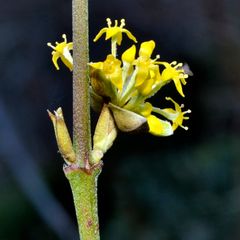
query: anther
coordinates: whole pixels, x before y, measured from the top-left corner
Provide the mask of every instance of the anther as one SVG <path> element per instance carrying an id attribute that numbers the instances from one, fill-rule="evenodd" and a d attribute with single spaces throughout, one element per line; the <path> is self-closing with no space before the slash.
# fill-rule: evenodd
<path id="1" fill-rule="evenodd" d="M 179 68 L 183 67 L 183 63 L 178 63 L 175 67 L 175 68 Z"/>
<path id="2" fill-rule="evenodd" d="M 55 50 L 55 47 L 49 42 L 48 41 L 47 46 L 48 46 Z"/>
<path id="3" fill-rule="evenodd" d="M 62 34 L 62 38 L 64 39 L 64 42 L 67 42 L 67 39 L 66 34 Z"/>
<path id="4" fill-rule="evenodd" d="M 158 60 L 159 58 L 160 60 L 160 55 L 158 55 L 160 54 L 156 55 L 155 59 L 153 59 L 154 62 Z"/>
<path id="5" fill-rule="evenodd" d="M 112 27 L 111 26 L 112 23 L 110 18 L 108 18 L 106 19 L 108 27 Z"/>
<path id="6" fill-rule="evenodd" d="M 187 132 L 188 128 L 187 126 L 182 126 L 181 124 L 180 128 L 181 127 L 185 130 L 186 130 Z"/>
<path id="7" fill-rule="evenodd" d="M 121 19 L 121 23 L 120 27 L 123 28 L 125 25 L 125 19 Z"/>

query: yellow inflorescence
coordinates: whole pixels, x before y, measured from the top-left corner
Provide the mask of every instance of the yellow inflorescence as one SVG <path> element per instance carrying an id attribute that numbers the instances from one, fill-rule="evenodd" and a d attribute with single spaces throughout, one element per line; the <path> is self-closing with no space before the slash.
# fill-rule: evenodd
<path id="1" fill-rule="evenodd" d="M 189 75 L 184 69 L 183 64 L 175 61 L 170 63 L 163 61 L 159 61 L 160 57 L 158 54 L 153 59 L 152 56 L 156 44 L 153 40 L 142 42 L 138 51 L 136 45 L 133 45 L 124 51 L 119 59 L 117 56 L 117 45 L 121 45 L 123 32 L 127 35 L 129 39 L 137 43 L 137 40 L 131 32 L 125 28 L 125 21 L 123 18 L 119 26 L 116 19 L 114 26 L 108 17 L 107 22 L 107 27 L 101 29 L 94 39 L 95 42 L 104 34 L 106 34 L 105 40 L 111 40 L 111 54 L 108 54 L 104 61 L 96 62 L 89 62 L 90 70 L 91 90 L 93 94 L 95 103 L 99 98 L 99 105 L 103 103 L 111 109 L 115 121 L 120 130 L 125 131 L 134 130 L 134 126 L 139 127 L 140 123 L 147 124 L 150 133 L 157 136 L 167 136 L 172 135 L 175 130 L 180 127 L 186 130 L 189 129 L 182 122 L 188 118 L 185 114 L 190 113 L 190 110 L 182 111 L 183 105 L 178 105 L 172 98 L 168 97 L 166 99 L 174 104 L 174 109 L 170 108 L 161 109 L 153 106 L 146 100 L 154 95 L 168 83 L 173 82 L 179 94 L 184 97 L 183 88 Z M 72 71 L 73 66 L 72 57 L 70 51 L 73 47 L 71 42 L 67 44 L 66 35 L 63 36 L 64 41 L 53 46 L 49 43 L 48 45 L 53 48 L 53 62 L 56 68 L 60 69 L 56 61 L 60 58 L 65 65 Z"/>
<path id="2" fill-rule="evenodd" d="M 179 106 L 172 98 L 165 98 L 175 104 L 175 109 L 170 108 L 162 109 L 154 107 L 146 100 L 155 94 L 165 85 L 173 81 L 177 90 L 182 97 L 185 97 L 181 86 L 186 84 L 186 79 L 188 75 L 185 71 L 182 63 L 172 62 L 171 63 L 159 61 L 159 55 L 152 59 L 152 54 L 155 48 L 155 42 L 151 40 L 142 43 L 138 52 L 135 45 L 133 45 L 122 53 L 121 60 L 117 58 L 117 54 L 112 50 L 112 54 L 108 55 L 106 60 L 102 62 L 90 63 L 91 73 L 90 77 L 92 82 L 93 91 L 100 96 L 109 98 L 106 100 L 111 102 L 111 104 L 139 115 L 145 118 L 149 128 L 149 132 L 154 135 L 161 136 L 170 136 L 179 126 L 187 130 L 188 128 L 183 125 L 183 120 L 188 119 L 185 114 L 190 112 L 190 110 L 182 111 L 183 106 Z M 122 19 L 119 27 L 117 20 L 112 28 L 110 19 L 107 19 L 108 27 L 101 30 L 94 39 L 95 42 L 101 37 L 103 33 L 107 33 L 105 40 L 111 40 L 113 47 L 113 43 L 121 44 L 123 32 L 127 33 L 128 37 L 135 42 L 137 42 L 135 38 L 129 31 L 122 27 L 126 24 Z M 94 87 L 104 85 L 106 90 L 102 93 L 103 88 Z M 161 118 L 156 116 L 161 114 Z M 127 117 L 131 116 L 128 112 Z M 121 124 L 121 130 L 124 130 Z M 115 117 L 119 115 L 115 114 Z M 117 123 L 119 121 L 115 119 Z"/>

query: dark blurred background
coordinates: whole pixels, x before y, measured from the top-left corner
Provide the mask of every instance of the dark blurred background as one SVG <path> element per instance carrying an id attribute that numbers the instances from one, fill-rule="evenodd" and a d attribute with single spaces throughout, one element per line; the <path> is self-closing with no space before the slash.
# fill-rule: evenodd
<path id="1" fill-rule="evenodd" d="M 178 129 L 173 137 L 159 138 L 144 133 L 132 134 L 120 134 L 114 145 L 104 158 L 104 168 L 99 180 L 99 210 L 102 240 L 240 240 L 240 138 L 240 70 L 240 2 L 236 0 L 181 0 L 128 0 L 94 1 L 90 0 L 90 40 L 104 26 L 106 17 L 117 19 L 126 18 L 127 28 L 132 31 L 140 42 L 153 39 L 158 43 L 154 54 L 160 53 L 163 60 L 187 62 L 195 75 L 189 79 L 184 91 L 186 96 L 183 100 L 176 91 L 172 83 L 151 100 L 158 106 L 163 106 L 165 96 L 171 96 L 180 103 L 184 102 L 186 107 L 192 110 L 191 119 L 184 124 L 189 126 L 189 131 Z M 70 189 L 62 171 L 63 161 L 58 153 L 51 123 L 45 109 L 53 110 L 62 105 L 69 126 L 71 129 L 72 99 L 71 73 L 61 65 L 61 71 L 56 71 L 51 61 L 51 50 L 46 46 L 47 42 L 61 41 L 61 33 L 66 33 L 71 41 L 71 1 L 63 0 L 42 1 L 19 0 L 14 2 L 10 0 L 1 4 L 0 13 L 0 143 L 0 240 L 35 240 L 42 239 L 49 240 L 78 239 L 75 218 Z M 101 60 L 108 53 L 109 45 L 102 39 L 96 44 L 90 43 L 91 61 Z M 130 46 L 131 42 L 126 41 L 126 46 Z M 97 118 L 95 113 L 92 120 Z"/>

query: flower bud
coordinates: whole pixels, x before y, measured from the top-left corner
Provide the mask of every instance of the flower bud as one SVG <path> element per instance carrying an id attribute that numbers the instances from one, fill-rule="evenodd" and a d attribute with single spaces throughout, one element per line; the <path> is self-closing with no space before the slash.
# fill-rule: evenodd
<path id="1" fill-rule="evenodd" d="M 67 128 L 64 120 L 63 113 L 61 108 L 58 108 L 55 112 L 54 110 L 54 114 L 47 110 L 48 113 L 51 120 L 52 121 L 55 133 L 56 140 L 58 145 L 59 151 L 67 164 L 70 164 L 76 161 L 76 158 L 71 139 Z"/>
<path id="2" fill-rule="evenodd" d="M 92 157 L 91 161 L 95 164 L 99 162 L 103 156 L 112 145 L 117 136 L 117 130 L 112 114 L 109 109 L 107 105 L 104 105 L 103 107 L 97 123 L 93 139 L 93 146 Z"/>

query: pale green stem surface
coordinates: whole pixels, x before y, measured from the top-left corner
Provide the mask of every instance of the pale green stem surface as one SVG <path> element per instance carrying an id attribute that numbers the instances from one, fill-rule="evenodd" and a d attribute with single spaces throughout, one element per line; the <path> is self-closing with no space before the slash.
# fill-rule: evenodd
<path id="1" fill-rule="evenodd" d="M 65 169 L 65 174 L 68 179 L 70 183 L 73 194 L 75 209 L 79 227 L 80 240 L 100 240 L 99 231 L 98 213 L 97 206 L 97 180 L 101 170 L 99 169 L 94 169 L 91 174 L 87 174 L 83 171 L 79 169 L 74 170 L 70 169 Z"/>

